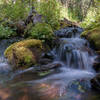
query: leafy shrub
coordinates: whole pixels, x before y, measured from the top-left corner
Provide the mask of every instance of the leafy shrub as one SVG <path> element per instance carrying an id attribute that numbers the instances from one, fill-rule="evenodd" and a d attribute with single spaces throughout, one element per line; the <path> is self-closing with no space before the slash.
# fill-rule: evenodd
<path id="1" fill-rule="evenodd" d="M 56 0 L 43 0 L 45 1 L 41 1 L 36 4 L 35 3 L 35 7 L 38 12 L 39 13 L 45 17 L 44 19 L 47 24 L 51 25 L 51 26 L 54 30 L 59 29 L 60 26 L 59 21 L 59 20 L 61 16 L 60 17 L 60 12 L 61 4 Z"/>
<path id="2" fill-rule="evenodd" d="M 89 10 L 87 15 L 85 19 L 81 24 L 82 27 L 89 29 L 94 29 L 96 27 L 100 26 L 100 1 L 99 0 L 95 0 L 94 3 L 95 6 L 93 8 L 92 6 L 90 10 Z"/>
<path id="3" fill-rule="evenodd" d="M 53 37 L 53 32 L 51 26 L 45 23 L 38 23 L 33 27 L 31 28 L 30 33 L 33 38 L 44 40 L 51 40 Z"/>
<path id="4" fill-rule="evenodd" d="M 0 38 L 9 38 L 7 37 L 17 34 L 13 31 L 15 30 L 13 30 L 9 27 L 5 27 L 2 25 L 0 25 Z"/>
<path id="5" fill-rule="evenodd" d="M 28 8 L 26 6 L 26 2 L 22 2 L 22 0 L 16 0 L 16 2 L 14 3 L 8 2 L 10 3 L 3 2 L 0 6 L 1 6 L 0 9 L 0 13 L 1 11 L 0 15 L 3 19 L 7 19 L 9 21 L 15 21 L 13 22 L 20 20 L 20 19 L 23 20 L 25 19 L 28 13 Z"/>

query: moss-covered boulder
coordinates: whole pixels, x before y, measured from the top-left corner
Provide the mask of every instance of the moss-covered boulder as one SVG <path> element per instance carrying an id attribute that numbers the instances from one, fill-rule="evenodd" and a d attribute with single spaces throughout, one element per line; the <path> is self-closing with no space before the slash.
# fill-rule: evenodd
<path id="1" fill-rule="evenodd" d="M 100 26 L 97 27 L 92 29 L 88 29 L 83 32 L 81 36 L 84 37 L 89 40 L 90 43 L 93 48 L 98 52 L 100 51 Z"/>
<path id="2" fill-rule="evenodd" d="M 26 68 L 31 66 L 37 64 L 40 57 L 43 49 L 42 42 L 40 40 L 32 39 L 28 39 L 30 40 L 25 40 L 18 42 L 15 43 L 10 46 L 5 50 L 4 54 L 6 58 L 7 58 L 9 63 L 13 65 L 12 66 L 16 69 L 17 68 Z"/>

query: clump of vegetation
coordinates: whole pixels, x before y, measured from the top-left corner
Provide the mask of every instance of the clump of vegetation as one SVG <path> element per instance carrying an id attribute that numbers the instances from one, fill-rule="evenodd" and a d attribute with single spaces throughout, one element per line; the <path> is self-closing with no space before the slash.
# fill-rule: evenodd
<path id="1" fill-rule="evenodd" d="M 10 2 L 12 1 L 6 2 L 6 0 L 5 0 L 2 2 L 4 3 L 0 5 L 1 6 L 0 9 L 0 13 L 1 11 L 0 15 L 3 19 L 3 20 L 7 19 L 6 20 L 15 22 L 19 20 L 24 20 L 26 17 L 28 13 L 28 7 L 26 7 L 26 2 L 24 2 L 21 0 L 16 0 L 16 2 L 14 3 Z"/>
<path id="2" fill-rule="evenodd" d="M 0 25 L 0 38 L 10 38 L 8 37 L 16 35 L 16 32 L 12 29 L 11 28 L 6 26 L 5 28 L 3 25 Z"/>
<path id="3" fill-rule="evenodd" d="M 100 1 L 95 0 L 95 5 L 96 5 L 94 9 L 94 13 L 92 11 L 93 15 L 95 13 L 94 18 L 93 16 L 93 21 L 91 21 L 91 18 L 90 18 L 89 22 L 88 20 L 87 23 L 85 24 L 86 26 L 85 25 L 85 29 L 86 27 L 85 32 L 82 33 L 82 36 L 87 38 L 90 42 L 91 44 L 95 49 L 100 51 Z M 87 18 L 88 18 L 92 16 L 90 15 L 91 16 L 87 16 Z"/>
<path id="4" fill-rule="evenodd" d="M 36 0 L 32 1 L 30 5 L 28 1 L 28 0 L 25 1 L 19 0 L 14 1 L 14 2 L 11 0 L 8 1 L 4 0 L 4 2 L 3 0 L 1 4 L 0 2 L 0 13 L 1 11 L 0 16 L 1 16 L 0 18 L 0 22 L 6 23 L 5 24 L 6 27 L 8 25 L 6 24 L 12 23 L 13 27 L 17 27 L 15 26 L 14 25 L 16 25 L 16 23 L 20 21 L 24 21 L 24 24 L 27 18 L 30 13 L 28 12 L 32 12 L 28 10 L 34 6 L 37 13 L 38 14 L 42 15 L 43 17 L 43 22 L 45 23 L 37 23 L 36 25 L 32 25 L 35 23 L 29 23 L 24 27 L 26 27 L 25 32 L 22 33 L 26 33 L 21 36 L 23 36 L 27 34 L 28 34 L 28 37 L 30 37 L 38 39 L 47 40 L 45 39 L 51 40 L 49 39 L 53 38 L 53 31 L 59 29 L 60 27 L 60 23 L 59 21 L 61 16 L 60 15 L 60 6 L 61 6 L 59 2 L 55 0 L 47 0 L 39 1 L 39 2 Z M 35 15 L 33 14 L 33 18 Z M 12 27 L 11 24 L 10 26 Z M 2 34 L 4 33 L 3 31 Z M 9 34 L 11 33 L 10 31 Z M 17 28 L 16 29 L 17 31 Z"/>
<path id="5" fill-rule="evenodd" d="M 61 6 L 60 2 L 59 2 L 56 0 L 43 0 L 45 1 L 41 1 L 35 5 L 37 12 L 44 16 L 44 18 L 45 22 L 51 26 L 53 30 L 55 30 L 59 29 L 60 25 L 59 21 L 61 17 Z"/>
<path id="6" fill-rule="evenodd" d="M 18 34 L 19 36 L 20 32 L 19 31 L 22 31 L 21 36 L 25 36 L 27 33 L 28 37 L 29 37 L 46 40 L 47 39 L 49 40 L 54 37 L 52 36 L 53 31 L 60 29 L 61 27 L 62 29 L 60 21 L 65 17 L 72 20 L 70 21 L 73 21 L 74 20 L 78 22 L 82 22 L 81 25 L 84 28 L 93 28 L 100 25 L 98 22 L 100 21 L 100 5 L 98 0 L 68 0 L 70 1 L 64 0 L 26 0 L 0 0 L 0 16 L 1 32 L 0 30 L 1 37 L 8 37 L 13 35 L 11 34 L 15 34 L 13 31 L 13 29 L 14 28 L 16 28 Z M 34 19 L 35 17 L 35 21 L 40 18 L 36 18 L 36 14 L 38 17 L 38 15 L 42 16 L 41 19 L 41 20 L 43 19 L 42 23 L 34 23 Z M 32 14 L 31 18 L 30 16 L 31 22 L 30 24 L 30 22 L 26 24 L 27 20 L 27 18 Z M 34 8 L 34 12 L 29 9 Z M 16 27 L 16 23 L 18 23 L 18 25 L 19 27 L 18 27 Z M 23 26 L 22 24 L 17 22 L 23 22 Z M 66 22 L 63 26 L 64 27 L 66 26 Z M 18 29 L 20 26 L 21 30 L 20 28 L 18 31 Z M 12 23 L 13 24 L 13 28 L 12 27 Z M 2 23 L 3 21 L 4 25 Z M 3 31 L 5 30 L 6 32 Z M 8 34 L 7 32 L 8 30 Z M 11 25 L 8 25 L 9 24 Z M 24 33 L 26 34 L 23 34 Z"/>
<path id="7" fill-rule="evenodd" d="M 100 1 L 98 0 L 94 0 L 94 6 L 91 6 L 90 10 L 88 11 L 87 15 L 84 20 L 81 24 L 82 27 L 87 29 L 88 30 L 95 28 L 99 26 L 100 26 L 100 22 L 99 24 L 100 20 Z"/>
<path id="8" fill-rule="evenodd" d="M 11 36 L 16 36 L 17 34 L 16 35 L 17 30 L 16 32 L 17 29 L 16 26 L 13 25 L 16 25 L 17 22 L 21 20 L 25 20 L 25 19 L 28 14 L 28 7 L 26 7 L 26 2 L 22 2 L 22 0 L 16 0 L 16 2 L 12 2 L 12 0 L 6 1 L 8 0 L 2 0 L 4 1 L 0 1 L 0 25 L 1 23 L 0 28 L 0 38 L 9 38 Z"/>
<path id="9" fill-rule="evenodd" d="M 37 23 L 34 27 L 33 26 L 29 32 L 30 33 L 32 38 L 34 38 L 42 40 L 49 40 L 53 39 L 53 31 L 50 25 L 49 25 L 45 23 Z"/>

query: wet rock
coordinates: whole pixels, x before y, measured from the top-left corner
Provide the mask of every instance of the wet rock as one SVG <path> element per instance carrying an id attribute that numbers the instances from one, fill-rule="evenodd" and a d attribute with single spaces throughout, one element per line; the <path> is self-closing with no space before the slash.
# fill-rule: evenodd
<path id="1" fill-rule="evenodd" d="M 44 65 L 52 62 L 52 60 L 50 59 L 44 58 L 39 60 L 39 64 Z"/>
<path id="2" fill-rule="evenodd" d="M 43 53 L 41 57 L 41 58 L 52 59 L 54 58 L 53 54 L 49 52 L 47 53 Z"/>
<path id="3" fill-rule="evenodd" d="M 92 88 L 93 89 L 97 91 L 100 91 L 100 74 L 97 74 L 99 75 L 95 75 L 97 76 L 95 77 L 91 80 L 91 84 Z"/>
<path id="4" fill-rule="evenodd" d="M 30 39 L 29 40 L 25 40 L 18 42 L 15 43 L 10 46 L 5 50 L 4 54 L 6 58 L 7 58 L 9 63 L 12 64 L 15 69 L 18 68 L 26 68 L 38 63 L 38 59 L 39 60 L 42 53 L 42 49 L 43 51 L 42 46 L 42 42 L 40 40 Z"/>
<path id="5" fill-rule="evenodd" d="M 55 35 L 58 37 L 63 38 L 61 37 L 65 38 L 69 38 L 73 37 L 80 36 L 80 33 L 83 31 L 82 28 L 76 27 L 66 27 L 57 31 L 55 31 Z"/>
<path id="6" fill-rule="evenodd" d="M 43 65 L 39 67 L 35 67 L 35 71 L 41 71 L 39 72 L 43 71 L 46 71 L 57 68 L 62 66 L 62 64 L 58 62 L 53 62 L 55 63 L 50 63 L 46 65 Z"/>

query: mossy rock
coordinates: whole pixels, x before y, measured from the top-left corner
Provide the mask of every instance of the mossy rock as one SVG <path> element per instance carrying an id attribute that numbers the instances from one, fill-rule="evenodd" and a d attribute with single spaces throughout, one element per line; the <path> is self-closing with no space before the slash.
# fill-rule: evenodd
<path id="1" fill-rule="evenodd" d="M 71 26 L 65 22 L 60 22 L 60 28 L 63 28 Z"/>
<path id="2" fill-rule="evenodd" d="M 6 58 L 7 58 L 9 63 L 13 65 L 12 66 L 16 69 L 17 68 L 26 68 L 31 66 L 37 64 L 40 57 L 43 49 L 42 42 L 40 40 L 32 39 L 28 39 L 30 40 L 25 40 L 18 42 L 15 43 L 10 46 L 5 50 L 4 54 Z"/>
<path id="3" fill-rule="evenodd" d="M 69 21 L 68 19 L 64 18 L 64 19 L 59 21 L 60 23 L 60 30 L 62 28 L 69 27 L 73 27 L 74 26 L 75 27 L 79 27 L 79 24 L 74 22 Z"/>
<path id="4" fill-rule="evenodd" d="M 100 51 L 100 26 L 95 28 L 89 30 L 89 29 L 84 31 L 81 36 L 82 37 L 84 37 L 89 40 L 89 41 L 91 45 L 95 50 Z"/>

